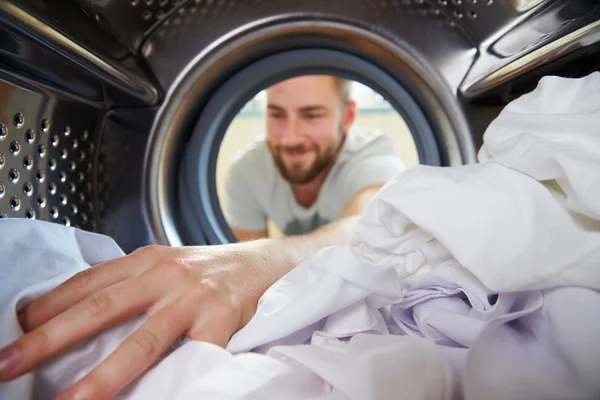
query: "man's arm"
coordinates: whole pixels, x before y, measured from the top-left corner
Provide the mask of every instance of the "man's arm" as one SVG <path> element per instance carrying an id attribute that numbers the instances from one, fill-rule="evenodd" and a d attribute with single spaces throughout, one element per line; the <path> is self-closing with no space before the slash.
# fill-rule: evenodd
<path id="1" fill-rule="evenodd" d="M 383 185 L 384 184 L 376 184 L 367 187 L 359 191 L 346 205 L 342 213 L 341 218 L 353 216 L 362 215 L 371 201 Z M 239 229 L 231 227 L 231 229 L 236 238 L 241 242 L 266 238 L 268 237 L 268 230 L 262 230 L 254 231 Z"/>
<path id="2" fill-rule="evenodd" d="M 110 398 L 141 374 L 183 333 L 192 339 L 225 346 L 233 334 L 246 325 L 255 313 L 258 301 L 266 289 L 310 255 L 327 246 L 344 244 L 349 241 L 358 217 L 346 217 L 322 227 L 307 235 L 276 239 L 264 239 L 227 245 L 178 247 L 148 246 L 127 256 L 102 263 L 76 275 L 52 291 L 31 302 L 20 314 L 19 318 L 26 335 L 0 352 L 0 358 L 7 356 L 9 362 L 0 362 L 0 381 L 12 380 L 39 366 L 43 362 L 103 330 L 146 312 L 148 319 L 105 360 L 89 374 L 61 395 L 59 399 L 83 398 L 90 399 Z"/>
<path id="3" fill-rule="evenodd" d="M 389 136 L 382 134 L 375 137 L 350 160 L 345 164 L 338 178 L 336 192 L 342 196 L 349 199 L 341 216 L 363 214 L 368 204 L 385 184 L 400 174 L 406 168 L 394 150 L 393 142 Z"/>
<path id="4" fill-rule="evenodd" d="M 342 218 L 349 216 L 362 215 L 365 211 L 371 201 L 377 193 L 384 185 L 383 183 L 371 185 L 361 190 L 357 193 L 354 196 L 346 205 L 342 213 Z"/>
<path id="5" fill-rule="evenodd" d="M 223 206 L 223 211 L 234 235 L 240 241 L 245 241 L 258 239 L 267 237 L 267 217 L 263 211 L 260 202 L 253 191 L 253 187 L 249 183 L 253 178 L 245 175 L 250 171 L 255 171 L 258 167 L 253 160 L 252 154 L 246 153 L 240 158 L 235 160 L 230 167 L 225 182 L 225 197 L 222 202 Z"/>
<path id="6" fill-rule="evenodd" d="M 231 227 L 232 232 L 237 239 L 237 240 L 241 242 L 260 239 L 267 238 L 268 236 L 268 230 L 257 230 L 255 231 L 251 230 L 247 230 Z"/>

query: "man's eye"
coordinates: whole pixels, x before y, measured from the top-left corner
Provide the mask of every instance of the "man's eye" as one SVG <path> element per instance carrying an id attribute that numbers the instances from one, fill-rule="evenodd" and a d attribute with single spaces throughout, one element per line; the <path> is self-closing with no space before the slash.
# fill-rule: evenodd
<path id="1" fill-rule="evenodd" d="M 319 118 L 323 115 L 319 114 L 307 114 L 306 118 L 307 117 L 309 119 L 314 119 Z"/>
<path id="2" fill-rule="evenodd" d="M 276 113 L 271 113 L 269 116 L 272 118 L 282 118 L 282 114 Z"/>

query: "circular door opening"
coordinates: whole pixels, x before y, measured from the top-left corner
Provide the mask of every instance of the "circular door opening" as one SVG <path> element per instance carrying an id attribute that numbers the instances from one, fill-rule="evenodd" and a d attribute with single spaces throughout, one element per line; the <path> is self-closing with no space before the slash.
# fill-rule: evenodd
<path id="1" fill-rule="evenodd" d="M 218 196 L 217 167 L 218 156 L 224 136 L 234 118 L 245 105 L 264 89 L 299 76 L 331 76 L 358 83 L 370 88 L 381 96 L 401 118 L 411 135 L 419 163 L 431 165 L 441 165 L 441 155 L 431 126 L 425 115 L 414 99 L 401 84 L 375 65 L 359 57 L 342 52 L 323 49 L 304 49 L 284 52 L 264 58 L 237 72 L 213 95 L 202 112 L 186 147 L 180 173 L 180 209 L 185 211 L 179 223 L 186 234 L 185 243 L 219 243 L 236 241 L 223 210 L 223 205 Z M 332 211 L 327 217 L 306 215 L 305 218 L 316 218 L 324 223 L 334 217 L 336 213 Z M 305 233 L 306 228 L 293 230 L 286 229 L 284 223 L 279 223 L 279 228 L 289 233 Z M 266 186 L 260 191 L 267 191 L 270 183 L 257 181 L 246 183 L 251 186 Z M 261 206 L 264 212 L 271 208 L 263 202 Z M 248 202 L 247 212 L 251 209 Z M 238 208 L 245 207 L 241 203 Z"/>

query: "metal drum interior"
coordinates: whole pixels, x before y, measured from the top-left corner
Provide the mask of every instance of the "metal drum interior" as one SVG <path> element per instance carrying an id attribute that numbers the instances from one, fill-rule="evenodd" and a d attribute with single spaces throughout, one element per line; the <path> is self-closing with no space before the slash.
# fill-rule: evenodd
<path id="1" fill-rule="evenodd" d="M 416 124 L 413 134 L 421 143 L 420 162 L 435 165 L 457 165 L 474 162 L 486 126 L 510 100 L 533 88 L 541 76 L 551 74 L 573 77 L 586 75 L 600 66 L 600 4 L 595 0 L 329 0 L 183 0 L 65 0 L 59 5 L 48 0 L 0 0 L 0 217 L 40 219 L 108 234 L 127 252 L 150 243 L 178 245 L 232 241 L 215 198 L 214 165 L 223 130 L 242 103 L 260 88 L 283 78 L 316 71 L 351 77 L 380 89 Z M 193 148 L 201 155 L 190 171 L 185 172 L 186 149 Z"/>

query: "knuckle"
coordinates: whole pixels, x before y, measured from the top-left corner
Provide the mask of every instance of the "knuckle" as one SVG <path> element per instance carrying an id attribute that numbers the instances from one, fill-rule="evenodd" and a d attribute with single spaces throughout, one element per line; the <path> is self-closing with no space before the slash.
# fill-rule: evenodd
<path id="1" fill-rule="evenodd" d="M 220 293 L 213 297 L 220 312 L 228 314 L 237 312 L 239 308 L 239 304 L 232 295 L 225 293 Z"/>
<path id="2" fill-rule="evenodd" d="M 218 297 L 223 295 L 223 290 L 217 282 L 210 278 L 204 278 L 200 280 L 199 289 L 200 287 L 202 292 L 207 296 L 212 297 Z"/>
<path id="3" fill-rule="evenodd" d="M 139 255 L 141 257 L 153 257 L 157 254 L 163 251 L 164 251 L 165 246 L 158 245 L 154 244 L 152 244 L 141 248 L 141 249 L 136 250 L 133 254 Z"/>
<path id="4" fill-rule="evenodd" d="M 153 356 L 160 352 L 161 345 L 161 341 L 158 336 L 149 330 L 142 329 L 134 333 L 131 337 L 132 342 L 140 348 L 146 356 Z"/>
<path id="5" fill-rule="evenodd" d="M 35 350 L 37 354 L 44 355 L 48 355 L 52 353 L 52 343 L 47 332 L 43 329 L 39 329 L 32 332 L 30 338 L 30 342 L 35 344 Z M 25 353 L 25 346 L 20 349 L 22 352 L 22 354 Z"/>
<path id="6" fill-rule="evenodd" d="M 205 301 L 208 301 L 212 303 L 214 307 L 217 307 L 220 312 L 229 314 L 238 312 L 240 308 L 239 302 L 228 285 L 224 285 L 209 278 L 205 278 L 201 280 L 197 290 L 198 295 Z"/>
<path id="7" fill-rule="evenodd" d="M 93 317 L 97 317 L 102 315 L 108 313 L 112 306 L 112 301 L 110 297 L 107 293 L 103 292 L 99 292 L 90 297 L 85 303 L 85 306 L 89 314 Z"/>
<path id="8" fill-rule="evenodd" d="M 184 274 L 188 272 L 190 267 L 188 262 L 181 258 L 177 258 L 164 263 L 161 266 L 161 270 L 170 275 L 171 274 L 180 275 Z"/>
<path id="9" fill-rule="evenodd" d="M 72 281 L 75 287 L 81 290 L 87 288 L 91 286 L 94 280 L 94 272 L 90 269 L 86 269 L 79 272 L 72 277 Z"/>
<path id="10" fill-rule="evenodd" d="M 219 308 L 220 314 L 227 318 L 236 317 L 240 315 L 242 309 L 239 303 L 235 301 L 231 298 L 226 298 L 224 299 L 220 299 L 219 303 Z"/>
<path id="11" fill-rule="evenodd" d="M 202 296 L 205 300 L 210 303 L 212 307 L 216 310 L 218 315 L 222 316 L 227 319 L 240 314 L 242 309 L 241 305 L 234 295 L 228 291 L 218 287 L 213 284 L 208 285 L 203 285 Z"/>

